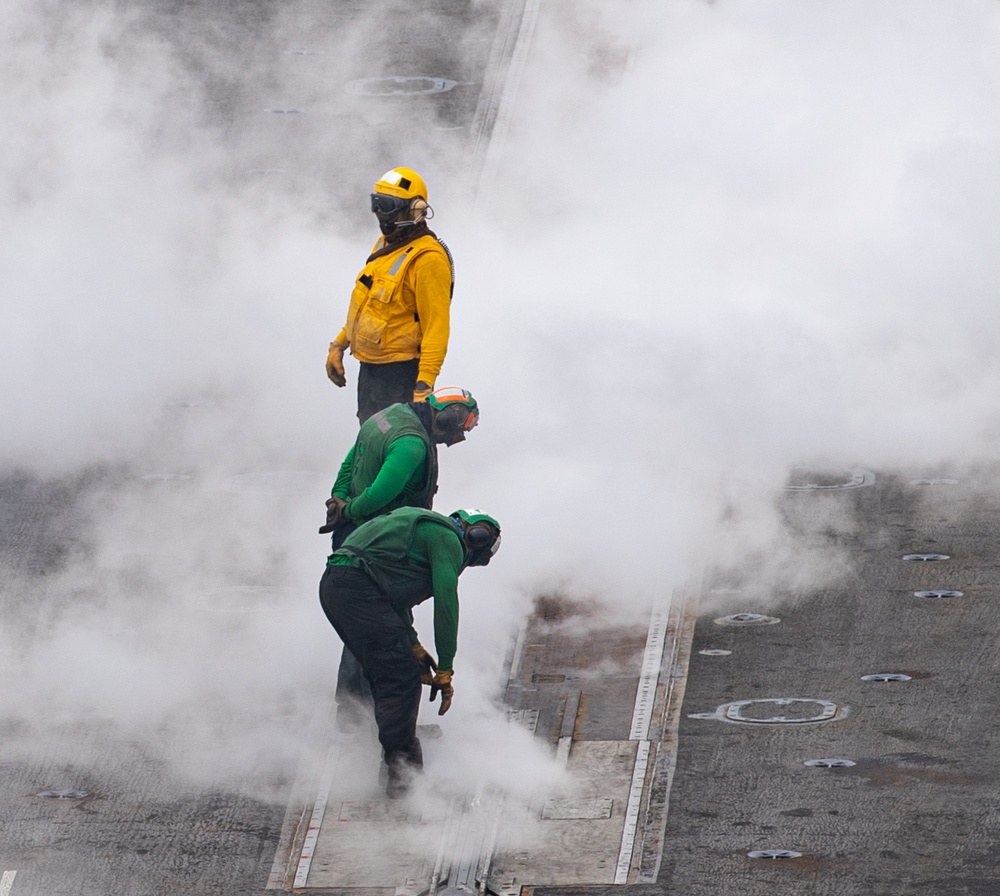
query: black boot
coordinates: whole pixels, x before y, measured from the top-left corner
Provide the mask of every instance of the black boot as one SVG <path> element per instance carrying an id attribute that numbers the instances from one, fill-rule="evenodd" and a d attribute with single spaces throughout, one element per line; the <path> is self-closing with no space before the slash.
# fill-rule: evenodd
<path id="1" fill-rule="evenodd" d="M 413 747 L 405 753 L 399 752 L 385 756 L 384 763 L 387 771 L 386 794 L 390 799 L 400 799 L 407 795 L 414 779 L 420 772 L 422 768 L 422 751 L 419 739 L 415 738 Z"/>

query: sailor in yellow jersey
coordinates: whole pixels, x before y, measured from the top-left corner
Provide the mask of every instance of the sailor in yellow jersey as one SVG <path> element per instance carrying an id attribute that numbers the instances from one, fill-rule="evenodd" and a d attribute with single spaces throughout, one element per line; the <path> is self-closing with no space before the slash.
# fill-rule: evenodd
<path id="1" fill-rule="evenodd" d="M 396 403 L 425 400 L 432 391 L 446 355 L 450 325 L 450 305 L 454 284 L 454 265 L 448 248 L 428 227 L 427 222 L 434 210 L 428 205 L 426 184 L 416 172 L 407 168 L 393 168 L 376 181 L 370 207 L 377 216 L 382 234 L 354 284 L 346 324 L 330 347 L 326 365 L 328 377 L 340 388 L 346 385 L 343 355 L 348 350 L 360 363 L 358 378 L 358 419 L 362 423 L 378 411 Z"/>

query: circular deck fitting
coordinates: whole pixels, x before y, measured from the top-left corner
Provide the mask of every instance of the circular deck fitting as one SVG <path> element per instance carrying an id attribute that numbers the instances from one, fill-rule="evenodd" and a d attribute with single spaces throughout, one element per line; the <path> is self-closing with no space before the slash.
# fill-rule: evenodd
<path id="1" fill-rule="evenodd" d="M 429 95 L 447 92 L 458 86 L 468 84 L 472 82 L 461 82 L 435 76 L 388 76 L 382 77 L 358 79 L 350 82 L 347 87 L 351 93 L 367 96 Z"/>
<path id="2" fill-rule="evenodd" d="M 912 680 L 912 677 L 903 673 L 876 673 L 861 676 L 861 680 L 871 682 L 903 682 Z"/>
<path id="3" fill-rule="evenodd" d="M 36 796 L 49 799 L 68 800 L 81 800 L 90 796 L 90 793 L 85 791 L 68 789 L 60 789 L 58 790 L 48 790 L 37 793 Z"/>
<path id="4" fill-rule="evenodd" d="M 829 701 L 806 698 L 758 698 L 732 702 L 726 707 L 725 714 L 728 720 L 756 724 L 795 724 L 826 721 L 834 717 L 837 712 L 837 705 Z M 767 705 L 778 707 L 780 715 L 765 715 Z M 752 714 L 761 711 L 759 715 Z M 786 715 L 790 711 L 794 714 Z"/>
<path id="5" fill-rule="evenodd" d="M 723 649 L 704 649 L 699 651 L 699 655 L 718 657 L 731 655 L 732 651 Z"/>
<path id="6" fill-rule="evenodd" d="M 830 701 L 813 698 L 758 698 L 727 703 L 720 706 L 712 713 L 689 713 L 688 717 L 694 719 L 715 720 L 738 724 L 759 725 L 789 724 L 794 725 L 828 722 L 844 714 L 840 706 Z"/>
<path id="7" fill-rule="evenodd" d="M 918 553 L 914 554 L 908 554 L 901 557 L 905 561 L 915 561 L 922 562 L 945 561 L 950 559 L 950 555 L 933 553 Z"/>
<path id="8" fill-rule="evenodd" d="M 747 853 L 747 857 L 759 859 L 791 859 L 801 857 L 802 853 L 790 850 L 775 849 L 777 850 L 754 850 Z"/>
<path id="9" fill-rule="evenodd" d="M 949 485 L 958 484 L 958 480 L 946 478 L 925 478 L 923 479 L 915 479 L 910 481 L 909 485 L 926 486 Z"/>
<path id="10" fill-rule="evenodd" d="M 821 758 L 803 761 L 805 766 L 815 768 L 843 768 L 855 766 L 855 762 L 851 760 L 842 758 Z"/>
<path id="11" fill-rule="evenodd" d="M 913 596 L 928 599 L 944 599 L 955 598 L 964 596 L 963 591 L 942 589 L 933 589 L 929 590 L 915 591 Z"/>
<path id="12" fill-rule="evenodd" d="M 785 490 L 796 491 L 819 490 L 835 490 L 852 489 L 872 485 L 875 480 L 875 475 L 869 471 L 861 470 L 849 470 L 829 472 L 810 471 L 802 468 L 795 468 L 790 477 L 791 481 L 779 487 Z"/>
<path id="13" fill-rule="evenodd" d="M 739 613 L 717 618 L 713 621 L 718 625 L 731 626 L 772 625 L 780 622 L 779 618 L 756 613 Z"/>
<path id="14" fill-rule="evenodd" d="M 197 592 L 191 597 L 200 609 L 222 613 L 249 613 L 266 611 L 280 608 L 287 597 L 296 593 L 296 589 L 270 586 L 249 586 L 245 585 L 208 589 Z"/>

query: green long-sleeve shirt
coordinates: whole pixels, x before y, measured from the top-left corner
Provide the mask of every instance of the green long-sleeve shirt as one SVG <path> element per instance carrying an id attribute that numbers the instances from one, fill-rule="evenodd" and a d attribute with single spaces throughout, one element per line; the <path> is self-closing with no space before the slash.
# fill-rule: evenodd
<path id="1" fill-rule="evenodd" d="M 358 527 L 328 559 L 330 566 L 349 566 L 365 569 L 384 591 L 393 607 L 407 626 L 411 643 L 417 643 L 418 636 L 413 624 L 412 608 L 433 596 L 434 640 L 439 669 L 452 670 L 457 647 L 459 609 L 457 583 L 463 568 L 465 550 L 457 530 L 446 516 L 423 509 L 405 507 L 376 518 Z"/>
<path id="2" fill-rule="evenodd" d="M 355 497 L 350 498 L 352 467 L 356 446 L 351 448 L 342 464 L 332 491 L 333 495 L 349 500 L 344 512 L 346 517 L 355 522 L 367 520 L 374 516 L 406 489 L 417 490 L 425 475 L 424 471 L 427 458 L 427 450 L 422 440 L 415 436 L 403 436 L 391 442 L 387 447 L 384 463 L 372 483 Z"/>

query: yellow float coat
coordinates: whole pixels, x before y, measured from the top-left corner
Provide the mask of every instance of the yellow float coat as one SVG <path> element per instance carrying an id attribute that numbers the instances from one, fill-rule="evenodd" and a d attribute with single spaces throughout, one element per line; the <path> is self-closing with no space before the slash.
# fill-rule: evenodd
<path id="1" fill-rule="evenodd" d="M 346 324 L 336 339 L 342 344 L 349 344 L 351 352 L 359 361 L 376 364 L 419 359 L 418 380 L 434 385 L 446 355 L 450 329 L 450 305 L 453 280 L 449 255 L 436 237 L 425 235 L 369 262 L 358 276 L 352 295 Z M 373 249 L 373 253 L 384 247 L 384 239 L 380 238 Z"/>

